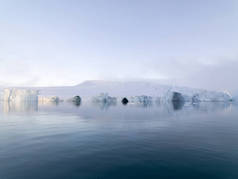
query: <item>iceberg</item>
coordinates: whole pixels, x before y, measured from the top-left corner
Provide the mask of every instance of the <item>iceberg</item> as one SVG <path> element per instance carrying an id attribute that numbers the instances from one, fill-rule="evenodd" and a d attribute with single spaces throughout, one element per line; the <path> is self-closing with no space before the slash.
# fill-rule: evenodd
<path id="1" fill-rule="evenodd" d="M 85 82 L 76 86 L 62 87 L 44 87 L 36 88 L 40 90 L 40 95 L 39 100 L 45 102 L 55 102 L 60 101 L 59 98 L 65 100 L 70 99 L 70 102 L 74 100 L 78 101 L 78 99 L 73 99 L 71 98 L 80 92 L 80 98 L 85 101 L 89 100 L 90 102 L 93 96 L 93 102 L 108 103 L 115 103 L 119 98 L 121 101 L 124 96 L 131 103 L 141 103 L 148 104 L 152 102 L 152 98 L 156 100 L 156 102 L 163 103 L 175 101 L 181 101 L 193 103 L 206 102 L 228 102 L 234 100 L 229 93 L 225 92 L 210 91 L 201 89 L 196 89 L 192 88 L 175 86 L 169 85 L 163 85 L 156 81 L 93 81 L 88 81 L 90 82 Z M 2 94 L 1 98 L 7 101 L 12 100 L 21 100 L 36 99 L 38 94 L 38 90 L 22 89 L 18 88 L 16 89 L 6 89 Z M 110 93 L 111 97 L 106 93 L 97 96 L 101 91 L 106 91 Z M 130 97 L 134 97 L 133 101 L 131 101 Z"/>
<path id="2" fill-rule="evenodd" d="M 106 93 L 101 93 L 99 96 L 93 97 L 92 102 L 98 106 L 103 110 L 105 109 L 105 110 L 107 109 L 111 106 L 115 106 L 117 103 L 117 99 L 116 97 L 112 97 L 110 96 Z"/>
<path id="3" fill-rule="evenodd" d="M 11 88 L 13 89 L 8 88 L 6 89 L 4 89 L 3 94 L 3 101 L 12 102 L 30 101 L 38 101 L 38 94 L 39 94 L 38 90 L 26 89 L 21 89 Z"/>
<path id="4" fill-rule="evenodd" d="M 71 98 L 80 92 L 80 96 L 85 102 L 85 98 L 90 99 L 94 96 L 96 96 L 102 92 L 107 91 L 111 96 L 115 96 L 118 99 L 122 99 L 122 97 L 129 97 L 127 98 L 130 102 L 129 96 L 139 96 L 144 95 L 153 97 L 154 100 L 158 98 L 163 101 L 172 101 L 173 93 L 174 92 L 180 93 L 186 102 L 189 101 L 194 103 L 201 102 L 212 102 L 216 101 L 223 102 L 231 101 L 232 99 L 231 95 L 227 92 L 207 91 L 209 90 L 198 89 L 186 87 L 180 87 L 178 86 L 161 84 L 159 81 L 153 80 L 129 81 L 103 81 L 98 80 L 94 81 L 87 81 L 75 86 L 61 87 L 49 87 L 39 88 L 42 96 L 60 96 L 60 98 L 68 99 Z"/>
<path id="5" fill-rule="evenodd" d="M 133 104 L 137 104 L 145 106 L 148 106 L 152 105 L 153 99 L 151 96 L 141 95 L 142 96 L 137 96 L 131 97 L 130 102 Z"/>
<path id="6" fill-rule="evenodd" d="M 59 104 L 57 103 L 61 102 L 60 98 L 57 96 L 39 96 L 38 100 L 39 102 L 39 104 L 43 104 L 54 103 Z"/>
<path id="7" fill-rule="evenodd" d="M 100 95 L 93 98 L 93 102 L 98 103 L 102 103 L 115 104 L 117 102 L 117 98 L 116 97 L 112 97 L 110 96 L 106 93 L 101 93 Z"/>
<path id="8" fill-rule="evenodd" d="M 79 96 L 74 96 L 74 97 L 67 100 L 67 101 L 72 103 L 76 105 L 76 106 L 80 106 L 82 101 L 82 98 Z"/>
<path id="9" fill-rule="evenodd" d="M 201 90 L 197 92 L 188 92 L 183 95 L 186 101 L 194 103 L 203 102 L 225 102 L 232 101 L 232 96 L 225 92 L 214 92 L 203 90 Z"/>
<path id="10" fill-rule="evenodd" d="M 164 93 L 160 95 L 160 101 L 164 102 L 169 101 L 192 102 L 190 103 L 207 102 L 227 102 L 232 101 L 232 97 L 229 93 L 225 92 L 221 92 L 202 90 L 186 88 L 180 88 L 176 87 L 178 88 L 169 89 Z"/>
<path id="11" fill-rule="evenodd" d="M 121 101 L 123 105 L 126 105 L 129 101 L 125 96 Z"/>

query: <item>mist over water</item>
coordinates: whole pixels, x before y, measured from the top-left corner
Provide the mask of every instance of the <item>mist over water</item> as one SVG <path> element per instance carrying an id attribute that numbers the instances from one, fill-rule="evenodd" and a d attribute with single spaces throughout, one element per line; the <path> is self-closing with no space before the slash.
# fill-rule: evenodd
<path id="1" fill-rule="evenodd" d="M 157 178 L 237 178 L 238 156 L 238 107 L 231 103 L 201 103 L 196 105 L 186 104 L 181 105 L 175 104 L 160 105 L 155 103 L 150 105 L 123 105 L 119 103 L 112 105 L 83 103 L 79 105 L 68 103 L 41 105 L 28 103 L 19 106 L 11 104 L 1 104 L 0 121 L 0 139 L 1 143 L 0 152 L 0 178 L 7 179 L 32 178 L 38 179 L 67 178 Z"/>

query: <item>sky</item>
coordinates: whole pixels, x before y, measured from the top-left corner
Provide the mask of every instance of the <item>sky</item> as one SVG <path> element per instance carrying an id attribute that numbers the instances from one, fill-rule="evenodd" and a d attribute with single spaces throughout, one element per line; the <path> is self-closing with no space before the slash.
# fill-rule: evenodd
<path id="1" fill-rule="evenodd" d="M 159 80 L 176 85 L 187 86 L 217 90 L 233 90 L 238 89 L 238 84 L 235 80 L 238 76 L 238 0 L 129 0 L 20 0 L 0 0 L 0 86 L 52 86 L 75 85 L 86 80 Z"/>

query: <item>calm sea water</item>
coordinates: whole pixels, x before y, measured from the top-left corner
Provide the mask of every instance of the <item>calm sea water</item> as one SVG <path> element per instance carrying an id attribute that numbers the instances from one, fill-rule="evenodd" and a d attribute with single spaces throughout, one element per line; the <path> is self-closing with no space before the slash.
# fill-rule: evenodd
<path id="1" fill-rule="evenodd" d="M 90 105 L 84 104 L 77 106 L 70 104 L 64 103 L 57 105 L 46 105 L 24 104 L 18 105 L 0 104 L 0 179 L 93 179 L 156 178 L 192 179 L 197 178 L 238 179 L 238 108 L 235 104 L 213 103 L 208 103 L 196 105 L 175 106 L 171 105 L 134 106 L 130 105 L 125 106 L 118 104 L 114 106 L 102 105 Z"/>

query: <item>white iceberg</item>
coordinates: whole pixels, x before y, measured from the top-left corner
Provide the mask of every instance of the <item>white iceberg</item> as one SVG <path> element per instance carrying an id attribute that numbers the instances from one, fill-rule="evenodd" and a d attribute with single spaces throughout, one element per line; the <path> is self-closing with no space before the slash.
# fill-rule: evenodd
<path id="1" fill-rule="evenodd" d="M 98 103 L 102 103 L 115 104 L 117 102 L 117 98 L 116 97 L 112 97 L 110 96 L 106 93 L 101 93 L 100 95 L 93 98 L 93 102 Z"/>
<path id="2" fill-rule="evenodd" d="M 176 87 L 168 89 L 165 93 L 160 94 L 160 99 L 162 102 L 171 101 L 189 102 L 193 103 L 204 102 L 225 102 L 232 101 L 232 98 L 230 94 L 226 92 L 221 92 L 202 90 L 198 89 L 184 88 L 183 88 Z"/>
<path id="3" fill-rule="evenodd" d="M 38 90 L 27 89 L 23 89 L 11 88 L 13 89 L 8 88 L 6 89 L 4 89 L 3 94 L 3 99 L 4 101 L 13 102 L 30 101 L 38 101 L 38 94 L 39 94 Z"/>
<path id="4" fill-rule="evenodd" d="M 157 98 L 161 102 L 171 102 L 173 98 L 174 92 L 181 94 L 180 97 L 182 96 L 186 103 L 187 102 L 197 103 L 200 102 L 227 102 L 233 99 L 229 93 L 225 92 L 207 91 L 208 90 L 197 89 L 182 87 L 178 87 L 170 85 L 161 85 L 159 81 L 148 81 L 143 81 L 88 81 L 75 86 L 67 87 L 45 87 L 39 88 L 42 96 L 58 96 L 62 99 L 67 99 L 71 98 L 80 92 L 80 96 L 83 100 L 88 99 L 90 100 L 92 96 L 96 96 L 92 101 L 99 102 L 112 102 L 117 100 L 112 97 L 108 96 L 108 94 L 104 94 L 97 96 L 101 91 L 106 91 L 110 93 L 110 95 L 115 97 L 120 100 L 122 97 L 139 96 L 143 95 L 149 96 L 158 101 Z M 9 95 L 8 93 L 7 98 L 15 95 Z M 142 101 L 139 98 L 138 101 Z"/>
<path id="5" fill-rule="evenodd" d="M 63 100 L 59 100 L 61 99 L 57 96 L 39 96 L 38 100 L 39 102 L 39 104 L 43 104 L 54 103 L 58 103 L 62 101 Z"/>
<path id="6" fill-rule="evenodd" d="M 141 95 L 142 96 L 137 96 L 131 97 L 129 101 L 131 102 L 129 103 L 142 105 L 144 106 L 147 106 L 152 105 L 153 99 L 151 96 Z"/>

